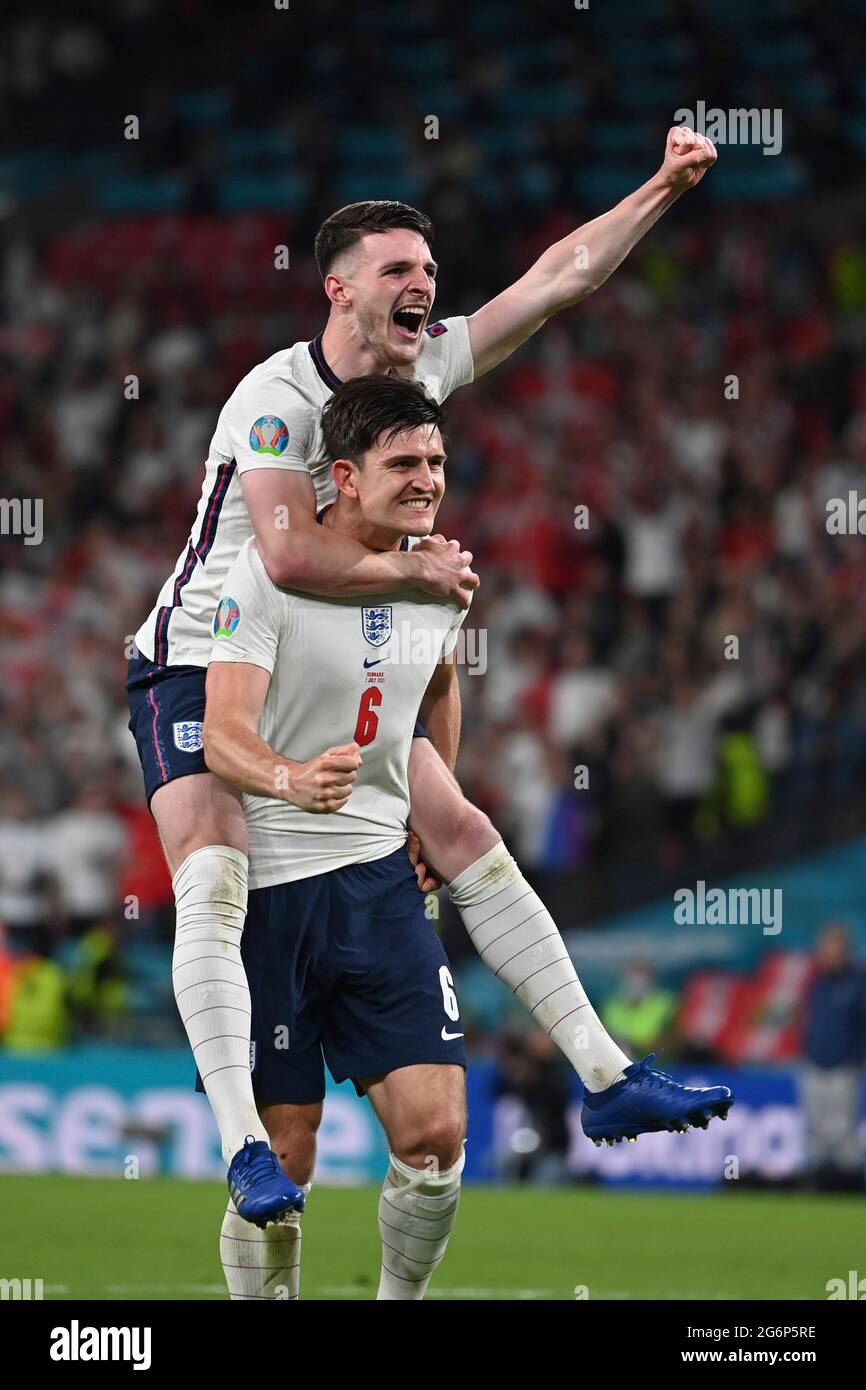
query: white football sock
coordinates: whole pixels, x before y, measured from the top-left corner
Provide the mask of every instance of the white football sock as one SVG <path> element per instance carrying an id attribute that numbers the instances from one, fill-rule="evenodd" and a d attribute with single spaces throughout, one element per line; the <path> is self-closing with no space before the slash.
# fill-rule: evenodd
<path id="1" fill-rule="evenodd" d="M 177 920 L 173 964 L 173 992 L 219 1130 L 224 1160 L 228 1164 L 249 1136 L 268 1142 L 268 1136 L 258 1114 L 253 1094 L 250 1065 L 250 994 L 239 947 L 247 909 L 247 856 L 231 846 L 208 846 L 191 853 L 173 877 Z"/>
<path id="2" fill-rule="evenodd" d="M 501 841 L 458 875 L 448 886 L 452 901 L 484 963 L 512 990 L 571 1062 L 589 1092 L 596 1093 L 622 1079 L 623 1070 L 631 1061 L 605 1031 L 577 976 L 557 926 Z"/>
<path id="3" fill-rule="evenodd" d="M 230 1200 L 220 1232 L 220 1256 L 231 1300 L 277 1300 L 294 1301 L 299 1299 L 301 1243 L 300 1213 L 290 1213 L 278 1223 L 270 1223 L 263 1231 L 239 1217 L 233 1204 Z"/>
<path id="4" fill-rule="evenodd" d="M 377 1301 L 419 1301 L 424 1297 L 430 1278 L 444 1256 L 459 1199 L 461 1175 L 466 1155 L 462 1152 L 460 1157 L 451 1169 L 434 1172 L 415 1169 L 390 1154 L 390 1162 L 379 1201 L 379 1228 L 382 1241 L 382 1265 Z"/>

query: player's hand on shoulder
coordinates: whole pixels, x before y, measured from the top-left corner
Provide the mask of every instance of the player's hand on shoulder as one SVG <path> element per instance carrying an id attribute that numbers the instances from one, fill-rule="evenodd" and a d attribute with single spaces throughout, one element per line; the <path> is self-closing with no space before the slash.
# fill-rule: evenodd
<path id="1" fill-rule="evenodd" d="M 686 126 L 674 126 L 668 131 L 665 154 L 661 172 L 667 177 L 672 186 L 681 189 L 693 188 L 717 159 L 717 150 L 712 141 Z"/>
<path id="2" fill-rule="evenodd" d="M 352 742 L 345 745 L 331 747 L 321 754 L 305 763 L 297 765 L 290 775 L 285 799 L 305 811 L 318 814 L 328 814 L 338 810 L 347 803 L 362 762 L 358 743 Z"/>
<path id="3" fill-rule="evenodd" d="M 439 533 L 420 541 L 410 553 L 418 570 L 416 582 L 423 591 L 438 596 L 452 599 L 467 607 L 471 599 L 472 593 L 479 585 L 479 577 L 471 570 L 472 552 L 463 550 L 456 540 L 448 540 Z"/>

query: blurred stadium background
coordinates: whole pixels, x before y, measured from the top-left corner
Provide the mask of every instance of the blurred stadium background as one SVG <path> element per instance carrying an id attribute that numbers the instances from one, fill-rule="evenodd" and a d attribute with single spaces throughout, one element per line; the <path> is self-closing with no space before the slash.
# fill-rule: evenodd
<path id="1" fill-rule="evenodd" d="M 133 1154 L 143 1175 L 222 1176 L 215 1130 L 193 1074 L 170 989 L 172 892 L 142 795 L 122 688 L 130 640 L 184 541 L 199 495 L 202 464 L 221 403 L 255 362 L 322 327 L 323 298 L 310 251 L 316 225 L 332 209 L 361 197 L 397 197 L 423 206 L 436 222 L 440 314 L 470 312 L 518 275 L 544 247 L 651 176 L 677 109 L 750 107 L 783 112 L 782 151 L 722 143 L 717 168 L 664 218 L 600 292 L 547 327 L 508 363 L 449 402 L 450 464 L 443 528 L 472 547 L 483 585 L 471 616 L 478 669 L 462 669 L 465 726 L 458 772 L 468 794 L 490 812 L 559 921 L 580 974 L 612 1029 L 637 1056 L 663 1044 L 662 1064 L 686 1078 L 725 1077 L 740 1098 L 726 1126 L 597 1152 L 582 1136 L 571 1073 L 474 957 L 442 894 L 442 923 L 473 1045 L 467 1177 L 475 1180 L 723 1190 L 751 1185 L 863 1191 L 866 907 L 866 549 L 861 535 L 829 535 L 826 502 L 866 487 L 866 205 L 858 172 L 866 149 L 866 5 L 618 0 L 577 11 L 563 0 L 332 4 L 252 11 L 215 0 L 132 0 L 77 5 L 75 17 L 12 1 L 0 19 L 0 414 L 3 496 L 44 499 L 43 543 L 0 535 L 0 1172 L 120 1175 Z M 349 1185 L 379 1178 L 383 1149 L 370 1113 L 343 1087 L 328 1098 L 318 1180 Z M 784 927 L 675 925 L 673 892 L 697 884 L 783 890 Z M 739 660 L 723 659 L 726 635 L 740 637 Z M 289 246 L 289 269 L 274 269 L 276 245 Z M 127 115 L 139 117 L 140 139 L 123 138 Z M 590 507 L 590 528 L 575 528 L 578 505 Z"/>

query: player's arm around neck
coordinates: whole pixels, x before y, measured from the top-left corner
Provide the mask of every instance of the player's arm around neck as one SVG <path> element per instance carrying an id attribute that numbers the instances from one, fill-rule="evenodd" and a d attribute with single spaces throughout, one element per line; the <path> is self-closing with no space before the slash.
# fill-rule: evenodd
<path id="1" fill-rule="evenodd" d="M 452 773 L 455 766 L 459 744 L 461 725 L 461 698 L 456 663 L 456 649 L 438 664 L 429 682 L 420 706 L 419 719 L 424 726 L 436 751 Z"/>
<path id="2" fill-rule="evenodd" d="M 603 284 L 645 234 L 681 194 L 699 181 L 718 156 L 711 141 L 685 127 L 673 127 L 668 133 L 664 160 L 658 173 L 614 207 L 548 248 L 525 275 L 467 319 L 476 378 L 493 368 L 510 355 L 553 315 L 579 302 Z"/>
<path id="3" fill-rule="evenodd" d="M 414 589 L 468 605 L 468 593 L 478 582 L 469 567 L 471 559 L 455 545 L 425 543 L 414 550 L 379 552 L 369 549 L 354 539 L 316 521 L 314 488 L 308 474 L 259 468 L 242 476 L 243 498 L 255 532 L 258 549 L 272 582 L 281 587 L 324 596 L 346 597 Z"/>
<path id="4" fill-rule="evenodd" d="M 208 769 L 241 792 L 287 802 L 309 812 L 326 814 L 340 809 L 347 801 L 362 761 L 356 743 L 330 748 L 309 762 L 297 762 L 279 754 L 257 734 L 271 677 L 269 672 L 251 663 L 213 661 L 208 669 L 204 731 L 204 748 Z"/>

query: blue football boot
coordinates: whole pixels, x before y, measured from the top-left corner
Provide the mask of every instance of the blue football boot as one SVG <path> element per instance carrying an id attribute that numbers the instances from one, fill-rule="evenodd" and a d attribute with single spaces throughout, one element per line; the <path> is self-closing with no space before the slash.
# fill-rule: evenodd
<path id="1" fill-rule="evenodd" d="M 230 1196 L 239 1215 L 244 1219 L 261 1228 L 293 1211 L 301 1212 L 304 1208 L 305 1196 L 304 1191 L 283 1173 L 276 1155 L 264 1140 L 255 1141 L 252 1136 L 247 1136 L 242 1149 L 234 1156 L 228 1170 L 227 1183 Z"/>
<path id="2" fill-rule="evenodd" d="M 734 1099 L 732 1091 L 726 1086 L 695 1088 L 680 1084 L 667 1074 L 650 1067 L 657 1053 L 651 1053 L 644 1059 L 624 1069 L 624 1079 L 598 1093 L 585 1092 L 582 1110 L 582 1131 L 599 1147 L 604 1140 L 610 1145 L 625 1139 L 633 1143 L 639 1134 L 662 1131 L 685 1132 L 690 1125 L 706 1129 L 710 1119 L 716 1116 L 724 1120 Z"/>

